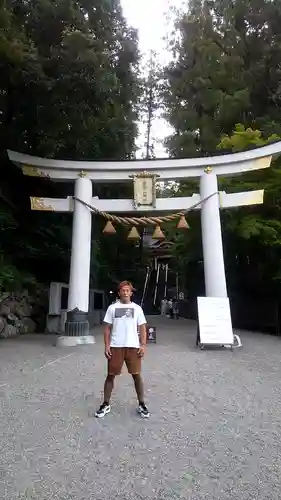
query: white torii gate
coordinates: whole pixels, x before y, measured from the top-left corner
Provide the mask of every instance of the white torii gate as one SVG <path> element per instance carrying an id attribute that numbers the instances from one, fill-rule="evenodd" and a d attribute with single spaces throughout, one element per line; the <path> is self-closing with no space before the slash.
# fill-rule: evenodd
<path id="1" fill-rule="evenodd" d="M 173 212 L 184 211 L 200 201 L 202 233 L 206 297 L 227 297 L 227 293 L 220 216 L 220 208 L 236 207 L 263 203 L 264 190 L 228 194 L 218 191 L 217 176 L 222 175 L 236 175 L 241 173 L 270 167 L 272 158 L 281 153 L 281 141 L 259 148 L 244 152 L 215 156 L 207 158 L 183 159 L 168 159 L 121 161 L 63 161 L 36 157 L 8 150 L 9 159 L 21 168 L 25 175 L 49 178 L 55 181 L 71 181 L 75 182 L 74 197 L 104 212 L 121 213 L 165 212 Z M 89 303 L 89 290 L 91 239 L 91 210 L 84 205 L 71 197 L 64 199 L 40 198 L 31 197 L 31 209 L 38 210 L 64 212 L 73 212 L 72 244 L 68 302 L 68 310 L 72 311 L 77 308 L 81 313 L 73 319 L 69 316 L 66 326 L 66 336 L 77 337 L 77 343 L 81 343 L 79 339 L 82 335 L 86 343 L 89 336 L 89 325 L 87 318 Z M 131 182 L 132 175 L 138 176 L 144 172 L 157 176 L 159 181 L 185 179 L 191 177 L 200 177 L 200 193 L 189 197 L 159 198 L 155 200 L 154 206 L 143 205 L 136 207 L 132 199 L 117 199 L 105 200 L 92 197 L 92 182 Z"/>

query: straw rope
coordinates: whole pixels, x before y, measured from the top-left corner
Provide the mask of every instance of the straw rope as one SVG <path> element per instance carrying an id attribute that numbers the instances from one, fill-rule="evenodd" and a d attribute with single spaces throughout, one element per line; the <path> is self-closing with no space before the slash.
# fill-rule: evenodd
<path id="1" fill-rule="evenodd" d="M 74 196 L 73 197 L 74 200 L 82 204 L 88 208 L 93 212 L 101 216 L 107 220 L 117 224 L 138 226 L 145 225 L 159 225 L 165 222 L 169 222 L 177 219 L 185 215 L 190 211 L 196 208 L 201 205 L 209 199 L 214 196 L 220 193 L 217 191 L 196 203 L 184 211 L 179 212 L 165 216 L 157 217 L 153 216 L 147 217 L 144 216 L 140 217 L 121 217 L 105 212 L 101 211 L 89 204 Z"/>

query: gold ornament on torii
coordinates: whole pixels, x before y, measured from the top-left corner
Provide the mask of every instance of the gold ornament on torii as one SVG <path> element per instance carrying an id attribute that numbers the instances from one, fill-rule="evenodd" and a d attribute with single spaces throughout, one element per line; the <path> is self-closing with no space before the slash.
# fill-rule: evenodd
<path id="1" fill-rule="evenodd" d="M 22 171 L 24 175 L 34 177 L 50 178 L 50 176 L 49 175 L 42 172 L 36 167 L 28 165 L 23 165 L 22 170 Z"/>
<path id="2" fill-rule="evenodd" d="M 31 210 L 44 211 L 54 211 L 54 209 L 53 207 L 49 205 L 45 205 L 43 199 L 39 197 L 30 197 L 31 206 Z"/>
<path id="3" fill-rule="evenodd" d="M 204 170 L 204 172 L 208 174 L 211 173 L 212 173 L 213 168 L 212 170 L 212 168 L 208 166 L 208 168 L 207 166 Z"/>

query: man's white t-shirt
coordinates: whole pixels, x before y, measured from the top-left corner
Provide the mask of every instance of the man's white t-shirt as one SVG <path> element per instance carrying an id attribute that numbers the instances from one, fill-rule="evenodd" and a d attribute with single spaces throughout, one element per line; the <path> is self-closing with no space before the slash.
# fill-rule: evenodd
<path id="1" fill-rule="evenodd" d="M 120 302 L 116 302 L 108 307 L 107 311 L 104 318 L 105 323 L 112 325 L 110 347 L 127 347 L 138 348 L 140 345 L 138 331 L 138 326 L 142 325 L 147 323 L 142 309 L 140 306 L 133 302 L 126 304 Z"/>

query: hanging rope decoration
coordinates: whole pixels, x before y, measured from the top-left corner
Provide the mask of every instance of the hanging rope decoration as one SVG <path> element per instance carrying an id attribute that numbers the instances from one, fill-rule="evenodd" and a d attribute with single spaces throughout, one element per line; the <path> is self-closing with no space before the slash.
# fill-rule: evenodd
<path id="1" fill-rule="evenodd" d="M 136 226 L 144 226 L 151 225 L 156 226 L 152 238 L 159 240 L 165 238 L 160 226 L 163 223 L 170 222 L 179 219 L 177 226 L 178 229 L 188 229 L 189 226 L 184 216 L 190 211 L 201 205 L 212 197 L 219 194 L 219 192 L 215 192 L 191 206 L 186 210 L 165 216 L 157 217 L 153 216 L 147 217 L 144 216 L 140 217 L 121 217 L 105 212 L 101 211 L 93 206 L 74 196 L 72 198 L 76 201 L 82 204 L 88 208 L 94 213 L 99 215 L 107 220 L 103 233 L 108 234 L 113 234 L 117 232 L 113 224 L 120 224 L 126 226 L 132 226 L 127 239 L 136 240 L 140 239 L 140 236 Z"/>

